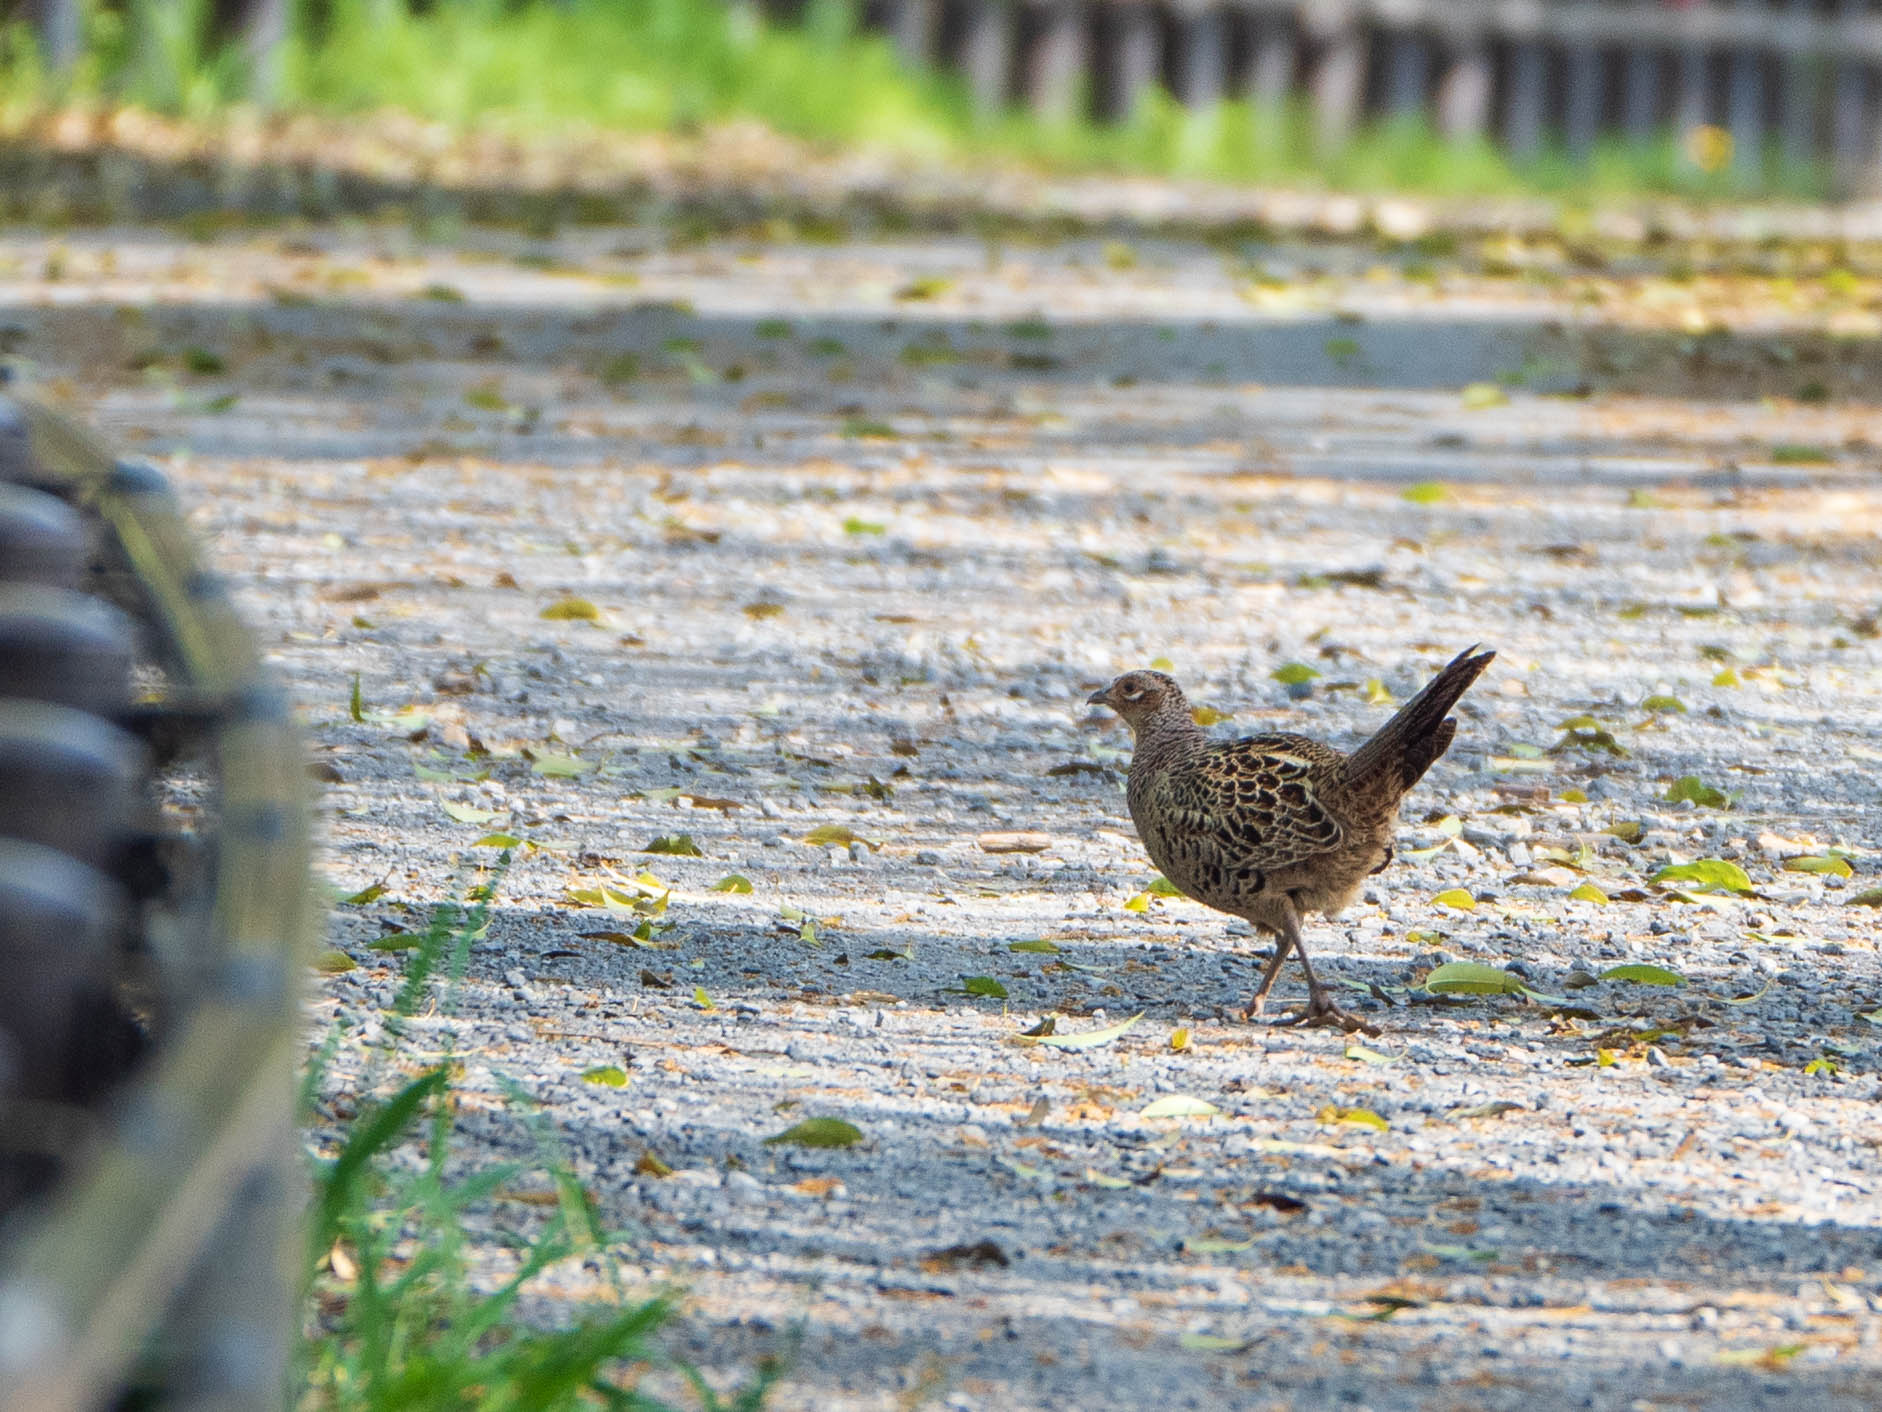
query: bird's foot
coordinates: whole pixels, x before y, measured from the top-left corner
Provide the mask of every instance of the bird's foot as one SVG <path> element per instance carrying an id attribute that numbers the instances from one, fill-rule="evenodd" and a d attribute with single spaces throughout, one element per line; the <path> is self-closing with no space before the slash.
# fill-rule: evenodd
<path id="1" fill-rule="evenodd" d="M 1286 1023 L 1308 1027 L 1337 1027 L 1350 1034 L 1359 1033 L 1378 1038 L 1382 1033 L 1380 1028 L 1338 1006 L 1324 990 L 1312 992 L 1305 1008 Z"/>

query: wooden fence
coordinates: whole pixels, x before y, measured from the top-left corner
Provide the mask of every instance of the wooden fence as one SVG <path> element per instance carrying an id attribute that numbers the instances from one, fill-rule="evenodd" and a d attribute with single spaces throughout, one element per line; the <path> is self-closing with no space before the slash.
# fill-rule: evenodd
<path id="1" fill-rule="evenodd" d="M 1755 188 L 1780 165 L 1826 170 L 1844 192 L 1882 190 L 1882 0 L 863 0 L 865 22 L 889 32 L 908 63 L 961 71 L 983 112 L 1022 102 L 1047 120 L 1122 120 L 1156 84 L 1193 109 L 1231 98 L 1247 101 L 1276 141 L 1284 124 L 1265 120 L 1294 105 L 1304 106 L 1318 151 L 1334 151 L 1366 120 L 1421 115 L 1441 137 L 1461 143 L 1489 139 L 1521 159 L 1552 143 L 1581 159 L 1604 137 L 1644 145 L 1675 135 L 1702 166 L 1726 165 Z M 249 58 L 253 91 L 266 98 L 293 0 L 221 0 L 215 8 Z M 31 7 L 53 67 L 75 63 L 80 47 L 79 0 L 15 0 Z M 802 10 L 807 0 L 757 0 L 782 18 Z"/>

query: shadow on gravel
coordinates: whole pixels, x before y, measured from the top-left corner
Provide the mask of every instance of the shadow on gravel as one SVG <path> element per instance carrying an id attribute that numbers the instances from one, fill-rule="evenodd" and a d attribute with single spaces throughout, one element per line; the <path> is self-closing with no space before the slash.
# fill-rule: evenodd
<path id="1" fill-rule="evenodd" d="M 1882 376 L 1882 340 L 1803 333 L 1689 335 L 1493 316 L 1271 317 L 1227 300 L 1218 319 L 1081 319 L 1074 315 L 981 322 L 905 306 L 894 314 L 726 317 L 572 281 L 566 302 L 476 303 L 451 290 L 413 299 L 314 297 L 290 290 L 273 301 L 145 304 L 129 319 L 117 302 L 0 305 L 0 352 L 60 364 L 86 359 L 126 368 L 163 363 L 188 346 L 208 350 L 251 388 L 306 387 L 311 378 L 368 398 L 381 377 L 422 378 L 429 363 L 493 375 L 508 370 L 583 374 L 627 408 L 649 392 L 666 401 L 677 390 L 700 408 L 819 412 L 937 379 L 957 393 L 1021 386 L 1055 390 L 1175 385 L 1233 393 L 1251 384 L 1336 390 L 1447 391 L 1485 382 L 1555 394 L 1635 393 L 1707 400 L 1868 398 Z"/>
<path id="2" fill-rule="evenodd" d="M 495 916 L 491 944 L 546 946 L 531 983 L 595 987 L 600 1003 L 558 1039 L 593 1042 L 580 1061 L 661 1069 L 658 1085 L 595 1090 L 566 1075 L 541 1081 L 573 1151 L 593 1157 L 593 1189 L 605 1219 L 648 1264 L 711 1270 L 718 1305 L 694 1313 L 685 1353 L 729 1367 L 778 1349 L 783 1329 L 803 1320 L 798 1390 L 870 1389 L 936 1359 L 947 1386 L 981 1390 L 985 1406 L 1030 1406 L 1062 1385 L 1047 1366 L 1076 1359 L 1127 1407 L 1173 1392 L 1204 1408 L 1264 1391 L 1316 1404 L 1457 1405 L 1448 1384 L 1461 1349 L 1496 1348 L 1498 1376 L 1471 1385 L 1468 1406 L 1616 1406 L 1641 1397 L 1721 1406 L 1873 1404 L 1882 1383 L 1783 1353 L 1803 1328 L 1776 1324 L 1744 1340 L 1742 1364 L 1669 1365 L 1656 1344 L 1665 1334 L 1821 1280 L 1824 1291 L 1882 1257 L 1874 1228 L 1709 1214 L 1655 1190 L 1665 1165 L 1615 1156 L 1613 1176 L 1553 1183 L 1496 1171 L 1494 1149 L 1562 1116 L 1518 1110 L 1497 1119 L 1496 1142 L 1449 1152 L 1441 1114 L 1425 1125 L 1430 1151 L 1330 1133 L 1304 1117 L 1259 1137 L 1232 1121 L 1171 1127 L 1127 1113 L 1145 1097 L 1130 1047 L 1014 1057 L 985 1073 L 986 1002 L 942 999 L 910 976 L 987 965 L 979 947 L 917 932 L 835 934 L 800 967 L 778 964 L 779 944 L 757 931 L 695 925 L 685 953 L 707 959 L 702 972 L 672 966 L 676 954 L 577 941 L 578 919 L 510 912 Z M 1225 983 L 1214 958 L 1156 948 L 1076 944 L 1065 959 L 1154 980 L 1165 1016 L 1218 1001 Z M 854 1120 L 866 1144 L 841 1151 L 765 1145 L 763 1138 L 806 1116 Z M 1245 1075 L 1202 1091 L 1231 1115 L 1265 1116 L 1260 1029 L 1250 1026 Z M 1810 1321 L 1811 1342 L 1851 1338 L 1869 1316 L 1859 1294 L 1855 1306 Z M 913 942 L 920 962 L 843 966 L 838 956 Z M 842 998 L 813 974 L 907 995 L 913 1010 L 886 1009 L 887 995 Z M 1172 1331 L 1201 1322 L 1221 1346 L 1185 1349 Z M 684 1014 L 686 985 L 708 988 L 718 1011 Z M 635 1166 L 650 1151 L 681 1174 L 654 1178 Z M 635 972 L 684 976 L 676 992 L 635 979 Z M 1605 1163 L 1598 1133 L 1584 1140 L 1594 1165 Z"/>

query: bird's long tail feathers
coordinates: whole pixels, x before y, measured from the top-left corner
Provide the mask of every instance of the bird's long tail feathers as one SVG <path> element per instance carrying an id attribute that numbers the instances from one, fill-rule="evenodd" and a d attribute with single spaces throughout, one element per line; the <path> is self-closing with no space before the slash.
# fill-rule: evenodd
<path id="1" fill-rule="evenodd" d="M 1494 658 L 1494 651 L 1478 652 L 1475 646 L 1460 654 L 1347 759 L 1343 772 L 1350 787 L 1361 788 L 1376 784 L 1395 790 L 1395 798 L 1408 790 L 1445 751 L 1455 734 L 1455 721 L 1447 718 L 1449 711 Z"/>

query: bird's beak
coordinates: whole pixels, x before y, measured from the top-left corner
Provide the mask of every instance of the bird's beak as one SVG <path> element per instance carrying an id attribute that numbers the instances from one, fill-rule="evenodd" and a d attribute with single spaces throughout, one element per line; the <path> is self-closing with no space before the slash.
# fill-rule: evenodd
<path id="1" fill-rule="evenodd" d="M 1110 705 L 1109 688 L 1107 687 L 1091 694 L 1087 699 L 1087 704 L 1100 705 Z"/>

